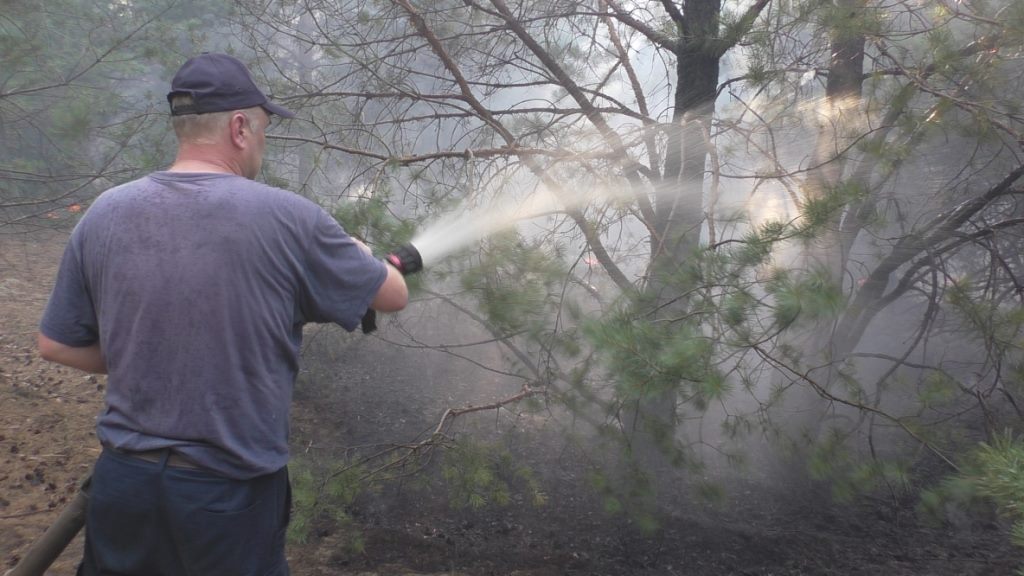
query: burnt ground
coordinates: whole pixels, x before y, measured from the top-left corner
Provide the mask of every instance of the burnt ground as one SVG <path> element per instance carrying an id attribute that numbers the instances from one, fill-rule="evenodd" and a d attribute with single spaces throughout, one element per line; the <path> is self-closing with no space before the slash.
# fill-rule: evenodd
<path id="1" fill-rule="evenodd" d="M 461 432 L 481 441 L 495 441 L 535 469 L 547 497 L 544 506 L 535 506 L 515 491 L 509 505 L 469 509 L 453 509 L 436 459 L 422 476 L 392 482 L 358 496 L 346 510 L 352 523 L 319 520 L 305 543 L 290 545 L 289 554 L 295 575 L 693 575 L 1009 575 L 1024 562 L 1024 554 L 1009 545 L 1005 525 L 992 517 L 962 519 L 956 525 L 927 523 L 914 514 L 914 502 L 867 498 L 846 505 L 830 500 L 827 487 L 796 478 L 780 485 L 755 472 L 726 481 L 729 499 L 714 507 L 682 490 L 667 507 L 659 532 L 647 535 L 625 516 L 608 514 L 587 483 L 588 455 L 540 421 L 502 410 L 468 418 L 458 425 Z M 104 381 L 40 361 L 34 350 L 35 327 L 51 285 L 64 238 L 57 233 L 0 236 L 0 557 L 3 570 L 11 566 L 68 502 L 99 451 L 91 421 L 100 408 Z M 293 445 L 297 459 L 329 470 L 335 457 L 370 451 L 379 442 L 406 442 L 432 429 L 445 408 L 487 402 L 515 391 L 517 386 L 462 367 L 466 363 L 413 347 L 389 345 L 389 340 L 406 340 L 384 321 L 379 337 L 346 336 L 336 330 L 313 328 L 307 337 L 308 350 L 293 409 Z M 82 547 L 81 535 L 51 569 L 51 574 L 72 574 Z M 414 306 L 405 317 L 429 324 L 437 319 Z M 362 551 L 353 551 L 349 544 L 357 534 L 364 541 Z"/>

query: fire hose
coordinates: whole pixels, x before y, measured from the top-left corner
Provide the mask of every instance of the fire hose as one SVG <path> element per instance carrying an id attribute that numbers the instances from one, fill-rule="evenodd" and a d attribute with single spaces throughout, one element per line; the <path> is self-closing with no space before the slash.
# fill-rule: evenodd
<path id="1" fill-rule="evenodd" d="M 14 568 L 6 572 L 4 576 L 42 576 L 70 543 L 85 524 L 88 501 L 88 489 L 91 478 L 87 477 L 74 498 L 64 509 L 56 520 L 46 531 L 43 535 L 34 542 Z"/>
<path id="2" fill-rule="evenodd" d="M 30 547 L 14 568 L 6 572 L 3 576 L 42 576 L 68 546 L 85 524 L 89 497 L 90 476 L 85 479 L 73 500 L 68 504 L 55 521 Z M 405 276 L 419 272 L 423 266 L 421 257 L 417 249 L 411 244 L 406 244 L 385 256 L 385 260 Z M 365 334 L 376 330 L 376 311 L 371 308 L 367 311 L 362 320 L 362 329 Z"/>

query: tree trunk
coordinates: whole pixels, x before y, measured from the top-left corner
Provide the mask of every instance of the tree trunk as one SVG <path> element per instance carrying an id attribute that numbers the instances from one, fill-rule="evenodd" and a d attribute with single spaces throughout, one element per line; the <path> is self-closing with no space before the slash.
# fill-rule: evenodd
<path id="1" fill-rule="evenodd" d="M 824 200 L 844 182 L 851 147 L 861 124 L 861 103 L 865 38 L 854 20 L 862 17 L 865 0 L 834 0 L 842 21 L 832 23 L 830 34 L 830 59 L 824 107 L 819 114 L 815 147 L 811 160 L 811 167 L 803 186 L 804 200 L 810 202 Z M 850 351 L 834 338 L 834 324 L 830 318 L 825 318 L 808 327 L 790 331 L 783 338 L 788 347 L 798 351 L 804 366 L 825 366 L 809 374 L 813 379 L 827 386 L 837 379 L 837 368 Z M 843 287 L 848 252 L 844 248 L 843 219 L 856 217 L 850 213 L 852 202 L 843 210 L 837 211 L 802 254 L 799 265 L 806 272 L 825 270 L 829 281 L 835 286 Z M 805 411 L 807 428 L 815 430 L 821 425 L 820 413 Z M 816 391 L 806 390 L 811 402 L 817 398 Z M 817 432 L 811 432 L 810 438 L 818 437 Z"/>
<path id="2" fill-rule="evenodd" d="M 821 200 L 842 183 L 848 159 L 846 152 L 858 132 L 860 118 L 865 38 L 854 21 L 862 16 L 865 0 L 836 0 L 837 11 L 843 21 L 833 23 L 830 46 L 830 62 L 827 81 L 825 106 L 820 115 L 815 150 L 811 163 L 812 169 L 803 185 L 806 200 Z M 843 214 L 837 213 L 826 229 L 816 241 L 816 246 L 806 252 L 805 265 L 827 268 L 831 281 L 841 285 L 845 268 L 845 255 L 842 245 L 840 231 Z"/>
<path id="3" fill-rule="evenodd" d="M 664 172 L 656 186 L 654 235 L 651 242 L 651 265 L 645 297 L 653 312 L 646 320 L 671 324 L 684 316 L 689 302 L 682 296 L 686 289 L 679 284 L 679 273 L 698 249 L 704 220 L 703 185 L 709 149 L 704 127 L 709 126 L 714 115 L 721 54 L 711 49 L 709 40 L 717 36 L 720 0 L 692 0 L 686 3 L 685 21 L 678 25 L 683 34 L 677 50 L 677 83 L 674 99 L 673 122 L 669 127 Z M 676 408 L 679 385 L 668 388 L 645 390 L 627 416 L 625 423 L 636 459 L 648 467 L 661 465 L 672 451 L 678 420 Z"/>

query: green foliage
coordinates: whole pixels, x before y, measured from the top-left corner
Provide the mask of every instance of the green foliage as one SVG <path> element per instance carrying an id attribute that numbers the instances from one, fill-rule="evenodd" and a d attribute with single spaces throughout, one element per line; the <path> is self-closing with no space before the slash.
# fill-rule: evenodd
<path id="1" fill-rule="evenodd" d="M 744 237 L 740 248 L 732 253 L 732 257 L 736 266 L 744 268 L 757 266 L 767 262 L 778 243 L 784 239 L 787 233 L 791 233 L 789 226 L 779 221 L 767 221 L 756 230 L 747 233 Z"/>
<path id="2" fill-rule="evenodd" d="M 534 506 L 546 505 L 547 497 L 533 471 L 522 463 L 517 462 L 510 452 L 496 445 L 477 443 L 467 439 L 460 439 L 453 447 L 445 452 L 442 473 L 449 495 L 449 501 L 453 507 L 479 509 L 488 506 L 505 506 L 511 503 L 516 492 L 520 493 Z"/>
<path id="3" fill-rule="evenodd" d="M 881 139 L 867 139 L 858 147 L 862 152 L 873 157 L 879 171 L 890 174 L 902 162 L 911 157 L 914 151 L 913 147 L 904 142 L 897 142 Z M 901 127 L 908 130 L 921 130 L 928 126 L 927 119 L 911 113 L 906 113 L 900 116 Z"/>
<path id="4" fill-rule="evenodd" d="M 959 385 L 957 381 L 949 375 L 943 372 L 934 372 L 928 372 L 923 381 L 918 394 L 918 398 L 924 407 L 929 408 L 934 408 L 941 407 L 950 403 L 956 398 L 959 392 Z"/>
<path id="5" fill-rule="evenodd" d="M 888 459 L 877 456 L 868 458 L 856 451 L 856 443 L 841 428 L 832 428 L 817 441 L 809 445 L 810 450 L 805 461 L 812 479 L 828 482 L 833 498 L 840 502 L 850 502 L 859 497 L 882 490 L 887 494 L 901 496 L 907 494 L 912 490 L 910 465 L 908 461 L 900 459 Z"/>
<path id="6" fill-rule="evenodd" d="M 819 479 L 825 479 L 839 476 L 837 471 L 849 465 L 850 455 L 847 448 L 844 436 L 838 431 L 834 429 L 825 435 L 823 441 L 813 446 L 813 450 L 807 461 L 807 465 L 812 478 Z"/>
<path id="7" fill-rule="evenodd" d="M 724 296 L 722 303 L 722 314 L 723 320 L 729 327 L 736 328 L 742 326 L 751 316 L 757 310 L 757 302 L 747 290 L 742 289 Z"/>
<path id="8" fill-rule="evenodd" d="M 379 184 L 366 198 L 345 202 L 335 210 L 334 216 L 348 233 L 368 243 L 376 250 L 386 252 L 410 241 L 415 231 L 415 221 L 408 218 L 399 218 L 392 212 L 390 204 L 391 199 L 390 190 Z"/>
<path id="9" fill-rule="evenodd" d="M 317 526 L 327 522 L 344 533 L 343 543 L 349 553 L 362 553 L 364 546 L 363 536 L 347 511 L 357 496 L 371 487 L 363 477 L 363 470 L 354 466 L 345 466 L 343 462 L 333 464 L 343 466 L 342 472 L 330 472 L 316 466 L 310 461 L 295 458 L 288 468 L 292 489 L 293 510 L 288 530 L 288 539 L 293 542 L 306 543 Z"/>
<path id="10" fill-rule="evenodd" d="M 985 297 L 984 289 L 975 287 L 969 279 L 962 279 L 953 283 L 947 294 L 947 301 L 968 323 L 971 328 L 981 334 L 1001 351 L 1015 346 L 1024 326 L 1024 309 L 1017 306 L 1004 306 Z"/>
<path id="11" fill-rule="evenodd" d="M 1007 36 L 1006 40 L 1020 45 L 1024 44 L 1024 5 L 1018 2 L 1010 3 L 1001 9 L 999 16 L 1000 21 L 1004 24 L 1004 30 Z"/>
<path id="12" fill-rule="evenodd" d="M 828 30 L 834 35 L 842 39 L 867 35 L 875 35 L 881 33 L 885 22 L 886 15 L 884 10 L 852 10 L 848 5 L 839 2 L 833 3 L 819 4 L 814 13 L 822 30 Z"/>
<path id="13" fill-rule="evenodd" d="M 1024 443 L 1008 434 L 1001 437 L 996 437 L 991 444 L 981 444 L 976 454 L 978 475 L 974 479 L 980 495 L 994 502 L 1001 513 L 1014 520 L 1020 525 L 1024 520 Z M 1024 540 L 1020 540 L 1016 543 L 1024 547 Z"/>
<path id="14" fill-rule="evenodd" d="M 302 543 L 307 542 L 313 528 L 313 523 L 318 497 L 318 485 L 310 468 L 306 465 L 301 464 L 296 461 L 289 467 L 289 478 L 291 483 L 293 508 L 288 530 L 288 537 L 290 541 Z"/>
<path id="15" fill-rule="evenodd" d="M 653 323 L 641 321 L 633 308 L 628 306 L 602 318 L 589 321 L 584 324 L 583 333 L 595 348 L 602 351 L 601 357 L 610 373 L 616 376 L 616 389 L 621 400 L 626 402 L 676 391 L 684 383 L 700 385 L 709 374 L 711 342 L 690 324 L 670 322 Z"/>
<path id="16" fill-rule="evenodd" d="M 182 53 L 168 48 L 172 46 L 190 55 L 195 47 L 182 31 L 192 25 L 194 14 L 204 14 L 206 30 L 218 30 L 213 21 L 223 16 L 228 3 L 185 0 L 171 4 L 160 2 L 111 3 L 56 0 L 43 3 L 18 0 L 6 2 L 0 20 L 0 139 L 0 223 L 36 216 L 50 216 L 73 203 L 85 203 L 104 189 L 166 164 L 173 157 L 174 139 L 169 134 L 164 93 L 153 93 L 153 85 L 163 86 L 183 59 Z M 4 206 L 22 200 L 35 202 L 22 209 L 4 213 Z"/>
<path id="17" fill-rule="evenodd" d="M 97 72 L 114 73 L 115 64 L 105 62 L 95 65 L 95 73 L 88 68 L 93 54 L 82 49 L 84 43 L 98 47 L 115 43 L 123 30 L 131 27 L 131 19 L 115 11 L 105 15 L 88 3 L 57 1 L 47 4 L 45 11 L 33 3 L 16 1 L 5 4 L 0 23 L 0 116 L 0 174 L 6 176 L 4 169 L 17 162 L 27 172 L 57 174 L 88 169 L 88 159 L 76 147 L 86 147 L 93 127 L 110 118 L 109 109 L 123 99 L 119 93 L 103 94 L 104 85 Z M 4 194 L 34 197 L 41 196 L 40 187 L 34 180 L 30 186 L 15 179 L 5 182 Z"/>
<path id="18" fill-rule="evenodd" d="M 725 502 L 727 495 L 725 489 L 722 485 L 715 482 L 705 480 L 699 483 L 697 489 L 697 493 L 703 500 L 712 504 L 719 505 Z"/>
<path id="19" fill-rule="evenodd" d="M 838 217 L 847 206 L 866 198 L 869 191 L 861 182 L 854 180 L 845 180 L 829 189 L 820 197 L 805 198 L 799 208 L 802 219 L 796 231 L 802 238 L 811 239 L 819 237 L 829 226 L 833 226 Z"/>
<path id="20" fill-rule="evenodd" d="M 834 316 L 842 309 L 845 299 L 840 287 L 834 284 L 827 270 L 816 268 L 805 274 L 797 274 L 784 269 L 776 269 L 771 279 L 764 288 L 774 299 L 774 313 L 776 324 L 781 327 L 791 326 L 800 317 L 809 320 L 817 320 Z"/>
<path id="21" fill-rule="evenodd" d="M 981 502 L 991 503 L 1001 515 L 1013 522 L 1009 536 L 1015 545 L 1024 547 L 1024 441 L 1007 431 L 1001 435 L 995 436 L 991 442 L 979 444 L 973 452 L 967 454 L 960 472 L 947 478 L 937 487 L 923 493 L 919 505 L 919 510 L 928 517 L 942 519 L 949 508 L 970 510 Z"/>
<path id="22" fill-rule="evenodd" d="M 610 516 L 626 515 L 643 533 L 652 534 L 660 527 L 658 516 L 652 505 L 653 490 L 651 480 L 645 471 L 635 467 L 622 469 L 615 472 L 616 476 L 597 470 L 591 471 L 588 475 L 588 481 L 591 487 L 600 498 L 603 512 Z"/>
<path id="23" fill-rule="evenodd" d="M 519 333 L 526 332 L 534 335 L 547 334 L 548 323 L 559 304 L 562 287 L 566 273 L 558 253 L 538 242 L 528 243 L 512 232 L 492 237 L 482 249 L 477 266 L 465 272 L 462 278 L 462 286 L 475 297 L 491 325 L 508 333 Z"/>

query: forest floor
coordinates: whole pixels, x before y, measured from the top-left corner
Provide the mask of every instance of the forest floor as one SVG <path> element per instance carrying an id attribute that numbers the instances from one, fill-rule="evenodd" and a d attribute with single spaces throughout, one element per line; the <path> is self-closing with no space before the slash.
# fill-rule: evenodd
<path id="1" fill-rule="evenodd" d="M 659 532 L 646 535 L 623 516 L 607 514 L 587 486 L 585 459 L 555 434 L 518 422 L 515 440 L 504 447 L 537 467 L 547 503 L 535 507 L 514 494 L 510 505 L 472 510 L 451 508 L 443 482 L 437 475 L 361 495 L 349 506 L 350 525 L 320 522 L 306 542 L 288 547 L 292 571 L 298 576 L 516 575 L 521 576 L 578 575 L 935 575 L 1009 575 L 1024 562 L 1024 555 L 1009 544 L 1004 525 L 992 518 L 937 525 L 918 519 L 912 502 L 865 499 L 849 505 L 832 502 L 826 488 L 805 482 L 771 486 L 755 478 L 730 481 L 728 503 L 715 506 L 682 497 L 663 516 Z M 35 329 L 51 286 L 66 236 L 58 233 L 0 236 L 0 572 L 12 566 L 73 496 L 99 451 L 92 424 L 101 407 L 104 380 L 41 361 L 35 350 Z M 397 355 L 401 362 L 378 358 L 388 353 L 386 328 L 380 338 L 306 335 L 318 359 L 303 370 L 293 408 L 293 445 L 296 458 L 320 463 L 354 446 L 388 439 L 399 441 L 431 428 L 445 406 L 480 399 L 478 383 L 439 367 L 419 350 Z M 81 553 L 81 534 L 51 569 L 54 575 L 72 575 Z M 362 551 L 354 552 L 349 544 L 357 534 L 363 540 Z M 333 347 L 345 353 L 338 358 L 322 358 Z"/>

